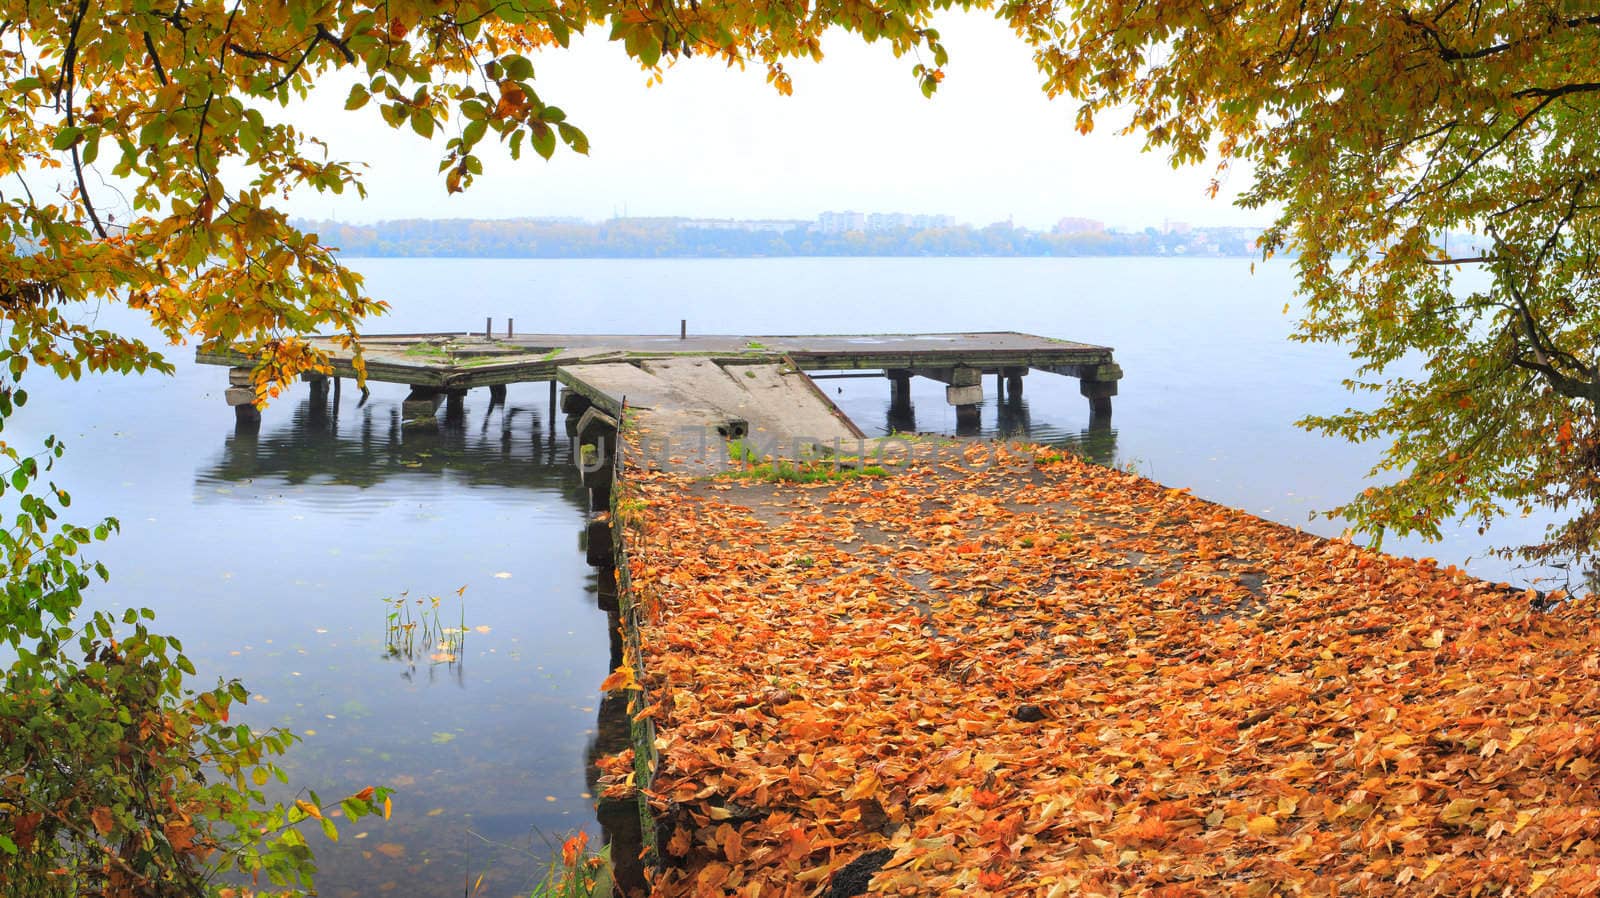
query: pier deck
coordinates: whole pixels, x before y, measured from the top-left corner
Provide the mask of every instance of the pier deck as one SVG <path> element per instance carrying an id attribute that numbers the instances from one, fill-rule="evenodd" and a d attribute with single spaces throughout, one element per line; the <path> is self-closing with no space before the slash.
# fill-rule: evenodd
<path id="1" fill-rule="evenodd" d="M 788 451 L 799 446 L 858 439 L 862 434 L 815 386 L 805 372 L 857 372 L 890 380 L 892 402 L 909 404 L 909 380 L 916 375 L 945 383 L 947 404 L 956 407 L 958 424 L 976 424 L 984 376 L 994 375 L 999 395 L 1021 396 L 1024 376 L 1033 370 L 1077 377 L 1095 420 L 1107 423 L 1121 373 L 1111 348 L 1015 332 L 857 335 L 602 335 L 530 334 L 497 335 L 432 333 L 364 337 L 367 380 L 410 385 L 405 418 L 430 421 L 440 401 L 458 402 L 468 389 L 487 388 L 500 394 L 511 383 L 546 382 L 567 386 L 562 409 L 577 417 L 595 408 L 594 426 L 614 429 L 623 402 L 650 420 L 637 422 L 642 430 L 712 429 L 727 439 L 750 435 Z M 197 362 L 233 368 L 227 399 L 243 421 L 258 419 L 248 375 L 252 357 L 234 351 L 201 351 Z M 332 377 L 355 377 L 354 355 L 331 339 L 316 338 L 312 345 L 328 356 Z M 313 389 L 325 388 L 325 375 L 315 375 Z"/>
<path id="2" fill-rule="evenodd" d="M 1078 369 L 1114 365 L 1113 350 L 1107 347 L 1012 332 L 979 333 L 785 336 L 765 335 L 586 335 L 530 334 L 511 337 L 439 333 L 369 336 L 364 339 L 369 380 L 450 390 L 553 380 L 559 369 L 577 365 L 678 356 L 695 356 L 720 360 L 789 359 L 807 371 L 976 368 L 987 374 L 1004 373 L 1004 369 L 1036 369 L 1082 377 Z M 329 356 L 334 376 L 354 377 L 351 354 L 329 339 L 312 339 L 312 345 Z M 232 352 L 199 352 L 197 362 L 235 367 L 250 364 L 249 356 Z M 1092 372 L 1091 380 L 1117 380 Z"/>

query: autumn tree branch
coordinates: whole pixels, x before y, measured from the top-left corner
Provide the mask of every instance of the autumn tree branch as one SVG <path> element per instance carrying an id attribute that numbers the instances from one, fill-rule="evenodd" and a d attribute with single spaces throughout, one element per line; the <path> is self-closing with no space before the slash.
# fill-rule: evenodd
<path id="1" fill-rule="evenodd" d="M 1514 92 L 1511 96 L 1520 98 L 1531 97 L 1539 97 L 1551 100 L 1565 96 L 1600 91 L 1600 83 L 1594 82 L 1584 82 L 1564 85 L 1552 88 L 1540 87 L 1531 87 Z"/>
<path id="2" fill-rule="evenodd" d="M 75 128 L 74 98 L 77 56 L 77 42 L 83 20 L 89 8 L 89 0 L 79 0 L 69 28 L 69 34 L 63 55 L 63 76 L 65 80 L 64 101 L 66 128 Z M 89 193 L 83 173 L 77 138 L 74 136 L 70 151 L 80 200 L 92 223 L 95 233 L 103 240 L 109 236 L 99 217 Z"/>
<path id="3" fill-rule="evenodd" d="M 152 36 L 146 29 L 143 33 L 143 42 L 159 83 L 164 86 L 168 84 L 168 79 L 155 46 Z"/>

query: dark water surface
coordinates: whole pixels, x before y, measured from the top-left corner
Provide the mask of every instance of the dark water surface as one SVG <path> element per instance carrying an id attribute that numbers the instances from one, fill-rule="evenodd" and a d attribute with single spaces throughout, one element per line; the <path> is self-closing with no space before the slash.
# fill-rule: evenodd
<path id="1" fill-rule="evenodd" d="M 483 873 L 485 895 L 513 895 L 532 886 L 549 855 L 545 844 L 583 827 L 598 835 L 586 773 L 608 660 L 607 616 L 597 608 L 595 576 L 577 547 L 585 507 L 559 419 L 552 432 L 545 385 L 512 385 L 505 408 L 490 409 L 486 390 L 470 393 L 462 427 L 418 430 L 398 424 L 403 387 L 377 384 L 365 404 L 347 383 L 337 403 L 313 407 L 304 386 L 266 410 L 258 434 L 238 433 L 222 399 L 225 371 L 192 365 L 189 349 L 174 349 L 175 377 L 95 378 L 80 384 L 29 383 L 34 399 L 5 437 L 18 444 L 57 432 L 70 447 L 56 480 L 74 493 L 73 520 L 117 514 L 124 530 L 97 553 L 114 577 L 89 595 L 101 607 L 153 606 L 160 629 L 180 637 L 203 677 L 241 677 L 255 695 L 245 719 L 306 734 L 287 764 L 295 784 L 331 796 L 374 782 L 397 787 L 395 820 L 347 828 L 339 844 L 318 847 L 323 895 L 455 895 Z M 1376 452 L 1297 431 L 1295 418 L 1349 405 L 1340 383 L 1351 365 L 1338 351 L 1289 343 L 1290 271 L 1229 260 L 1133 259 L 999 260 L 904 259 L 591 261 L 356 260 L 372 295 L 392 301 L 394 313 L 369 325 L 372 333 L 480 329 L 486 316 L 515 318 L 518 331 L 674 333 L 683 317 L 693 332 L 807 333 L 1017 330 L 1114 346 L 1125 373 L 1110 433 L 1088 434 L 1088 408 L 1074 380 L 1036 373 L 1027 378 L 1023 402 L 1002 409 L 988 380 L 982 429 L 1053 443 L 1080 443 L 1088 454 L 1276 520 L 1333 535 L 1341 524 L 1307 517 L 1359 489 Z M 464 650 L 453 661 L 387 656 L 384 600 L 403 596 L 437 605 L 442 626 L 466 625 Z M 1481 576 L 1524 584 L 1530 575 L 1481 556 L 1489 541 L 1468 527 L 1435 546 L 1393 542 L 1385 548 L 1463 565 Z M 891 421 L 885 380 L 823 380 L 829 395 L 870 434 L 911 422 Z M 915 430 L 953 433 L 957 424 L 938 383 L 913 382 Z M 1514 520 L 1490 535 L 1502 543 L 1533 538 L 1538 523 Z"/>

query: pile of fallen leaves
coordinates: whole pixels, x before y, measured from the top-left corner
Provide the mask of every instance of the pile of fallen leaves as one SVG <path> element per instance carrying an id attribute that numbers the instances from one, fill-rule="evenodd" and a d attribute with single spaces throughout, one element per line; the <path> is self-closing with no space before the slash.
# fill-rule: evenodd
<path id="1" fill-rule="evenodd" d="M 1573 895 L 1599 892 L 1600 640 L 1590 599 L 1539 611 L 1531 596 L 1434 566 L 1305 535 L 1137 477 L 1067 458 L 1038 464 L 1025 452 L 982 446 L 911 465 L 889 478 L 798 486 L 723 482 L 630 472 L 638 532 L 628 534 L 631 581 L 648 612 L 642 655 L 660 759 L 650 798 L 665 836 L 655 895 L 810 895 L 825 892 L 835 871 L 868 851 L 894 852 L 870 882 L 871 893 L 1009 895 Z"/>

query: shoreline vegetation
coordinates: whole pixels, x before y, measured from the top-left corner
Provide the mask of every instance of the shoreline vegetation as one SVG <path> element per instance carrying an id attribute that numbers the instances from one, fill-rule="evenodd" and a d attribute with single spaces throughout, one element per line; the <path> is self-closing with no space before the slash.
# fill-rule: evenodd
<path id="1" fill-rule="evenodd" d="M 649 775 L 638 776 L 632 751 L 608 761 L 607 794 L 619 797 L 644 782 L 663 861 L 651 895 L 815 895 L 831 881 L 835 894 L 1106 895 L 1145 890 L 1164 895 L 1368 894 L 1587 893 L 1595 880 L 1600 804 L 1592 787 L 1600 701 L 1591 628 L 1595 600 L 1540 596 L 1479 580 L 1431 561 L 1396 557 L 1284 527 L 1133 475 L 1036 449 L 1000 444 L 955 448 L 884 477 L 823 484 L 706 481 L 650 470 L 627 472 L 623 532 L 628 602 L 642 609 L 625 677 L 637 721 L 654 725 Z"/>
<path id="2" fill-rule="evenodd" d="M 924 257 L 1033 257 L 1150 256 L 1260 258 L 1254 242 L 1260 229 L 1247 227 L 1148 228 L 1131 232 L 1098 229 L 1067 233 L 1037 231 L 1001 223 L 981 227 L 967 226 L 825 231 L 809 223 L 671 218 L 622 218 L 599 222 L 558 219 L 406 219 L 363 224 L 302 220 L 293 223 L 347 257 L 562 258 Z"/>

